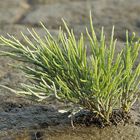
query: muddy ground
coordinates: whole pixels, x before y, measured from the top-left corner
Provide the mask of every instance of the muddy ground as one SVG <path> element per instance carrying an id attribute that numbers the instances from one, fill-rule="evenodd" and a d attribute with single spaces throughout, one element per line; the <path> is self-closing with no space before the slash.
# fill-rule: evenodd
<path id="1" fill-rule="evenodd" d="M 125 30 L 129 30 L 130 36 L 134 31 L 139 38 L 140 34 L 140 0 L 3 0 L 5 1 L 0 0 L 0 34 L 5 35 L 8 33 L 15 35 L 21 40 L 20 31 L 22 31 L 29 36 L 26 30 L 27 26 L 29 28 L 34 27 L 39 33 L 42 36 L 44 33 L 38 21 L 43 21 L 47 27 L 53 35 L 57 35 L 59 27 L 62 25 L 61 18 L 63 18 L 66 20 L 70 27 L 72 27 L 77 36 L 82 32 L 86 33 L 85 32 L 85 26 L 89 27 L 89 10 L 92 10 L 93 22 L 94 26 L 98 36 L 99 36 L 99 32 L 102 26 L 104 26 L 106 33 L 108 39 L 113 25 L 115 25 L 115 36 L 118 40 L 116 53 L 122 48 L 125 40 Z M 101 129 L 94 127 L 87 127 L 89 128 L 79 126 L 74 130 L 66 124 L 69 124 L 70 120 L 66 118 L 67 114 L 59 114 L 57 111 L 58 108 L 62 108 L 64 106 L 56 101 L 54 101 L 47 103 L 38 103 L 30 100 L 26 98 L 19 97 L 12 93 L 4 89 L 0 89 L 0 135 L 0 139 L 7 140 L 37 139 L 37 137 L 41 137 L 45 139 L 56 140 L 70 139 L 75 140 L 82 140 L 87 139 L 92 140 L 96 139 L 97 140 L 119 140 L 140 140 L 140 103 L 138 102 L 135 104 L 131 112 L 133 120 L 133 123 L 127 124 L 126 126 L 120 125 L 116 127 L 114 126 Z M 18 62 L 12 60 L 7 57 L 0 57 L 0 84 L 8 85 L 13 88 L 18 85 L 21 81 L 25 82 L 26 80 L 21 72 L 10 67 L 7 63 L 14 63 L 18 64 Z M 20 131 L 24 129 L 24 133 Z M 138 61 L 139 63 L 140 56 Z"/>

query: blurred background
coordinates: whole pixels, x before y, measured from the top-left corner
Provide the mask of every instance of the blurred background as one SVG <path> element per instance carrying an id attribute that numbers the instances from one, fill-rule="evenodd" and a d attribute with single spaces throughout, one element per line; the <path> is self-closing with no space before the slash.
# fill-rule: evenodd
<path id="1" fill-rule="evenodd" d="M 113 25 L 115 25 L 115 36 L 118 40 L 117 49 L 119 52 L 120 47 L 123 46 L 125 39 L 125 31 L 128 30 L 130 35 L 134 32 L 136 32 L 137 36 L 140 36 L 140 0 L 0 0 L 0 34 L 4 35 L 4 36 L 8 33 L 12 34 L 16 36 L 21 40 L 20 31 L 24 32 L 25 34 L 29 35 L 26 28 L 34 27 L 40 35 L 43 35 L 44 33 L 39 23 L 41 21 L 43 22 L 53 35 L 57 35 L 59 27 L 62 23 L 61 18 L 64 18 L 70 27 L 73 28 L 77 37 L 81 32 L 85 32 L 85 26 L 89 27 L 89 11 L 91 10 L 93 18 L 93 23 L 98 37 L 102 26 L 104 26 L 107 37 L 107 39 L 110 35 Z M 12 87 L 18 84 L 23 78 L 21 73 L 13 69 L 6 64 L 11 63 L 18 63 L 14 61 L 4 57 L 0 57 L 0 84 L 7 84 Z"/>

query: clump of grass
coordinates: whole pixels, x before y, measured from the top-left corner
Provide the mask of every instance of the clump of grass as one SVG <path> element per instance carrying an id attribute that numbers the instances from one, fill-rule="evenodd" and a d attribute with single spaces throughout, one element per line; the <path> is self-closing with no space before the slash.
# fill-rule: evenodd
<path id="1" fill-rule="evenodd" d="M 63 20 L 67 33 L 60 29 L 57 39 L 55 39 L 49 32 L 45 26 L 41 23 L 42 26 L 46 32 L 45 38 L 41 38 L 33 28 L 32 31 L 28 30 L 33 39 L 29 38 L 22 33 L 24 41 L 24 45 L 18 40 L 14 37 L 9 35 L 9 38 L 6 38 L 0 35 L 0 41 L 2 45 L 10 47 L 10 49 L 6 51 L 1 51 L 1 55 L 7 55 L 14 59 L 24 62 L 19 68 L 23 71 L 30 82 L 30 84 L 22 84 L 21 86 L 22 90 L 16 93 L 22 93 L 28 95 L 34 95 L 40 99 L 44 99 L 53 95 L 60 101 L 65 102 L 69 102 L 73 104 L 73 110 L 78 111 L 85 109 L 92 113 L 96 114 L 96 115 L 107 123 L 110 123 L 110 118 L 112 117 L 113 111 L 117 109 L 127 113 L 131 110 L 130 109 L 138 97 L 138 93 L 140 81 L 140 64 L 136 65 L 135 63 L 138 57 L 139 52 L 140 48 L 140 39 L 135 40 L 135 35 L 130 39 L 128 39 L 128 33 L 126 33 L 126 42 L 120 53 L 115 56 L 116 41 L 113 36 L 114 36 L 114 28 L 113 28 L 111 37 L 109 45 L 106 44 L 103 28 L 101 32 L 100 39 L 97 39 L 96 35 L 94 31 L 91 15 L 90 17 L 90 28 L 91 35 L 86 28 L 86 37 L 81 33 L 80 39 L 76 39 L 72 29 L 71 31 Z M 87 37 L 90 45 L 86 46 L 85 39 Z M 87 57 L 87 49 L 90 49 L 91 55 Z"/>

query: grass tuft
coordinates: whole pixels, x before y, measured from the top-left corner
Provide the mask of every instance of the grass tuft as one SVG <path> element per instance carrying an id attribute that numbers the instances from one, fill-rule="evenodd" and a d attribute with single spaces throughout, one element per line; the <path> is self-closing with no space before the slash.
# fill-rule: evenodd
<path id="1" fill-rule="evenodd" d="M 85 37 L 81 32 L 81 36 L 76 40 L 73 30 L 69 29 L 67 25 L 63 19 L 63 22 L 67 33 L 60 29 L 57 39 L 53 37 L 42 22 L 41 24 L 46 34 L 42 39 L 34 29 L 28 30 L 32 38 L 28 38 L 25 34 L 21 33 L 23 37 L 25 43 L 24 44 L 17 40 L 14 36 L 8 35 L 8 38 L 1 36 L 0 37 L 1 48 L 3 46 L 10 47 L 10 49 L 6 51 L 1 51 L 0 55 L 5 55 L 9 56 L 14 59 L 24 62 L 19 68 L 23 71 L 30 82 L 29 84 L 21 84 L 21 91 L 12 90 L 17 93 L 22 93 L 27 95 L 34 96 L 41 100 L 48 98 L 52 95 L 56 97 L 60 101 L 73 103 L 73 114 L 83 109 L 95 114 L 106 122 L 109 123 L 112 116 L 114 110 L 118 109 L 124 111 L 122 112 L 128 113 L 138 97 L 138 93 L 140 82 L 140 64 L 136 65 L 136 61 L 138 58 L 140 47 L 140 39 L 135 40 L 135 34 L 133 34 L 132 38 L 128 40 L 128 32 L 126 32 L 126 42 L 120 53 L 118 53 L 116 57 L 115 54 L 116 40 L 114 38 L 114 27 L 113 27 L 109 45 L 107 45 L 103 29 L 101 32 L 100 39 L 97 39 L 96 34 L 94 31 L 91 15 L 90 18 L 90 34 L 87 28 L 86 31 L 87 33 Z M 86 47 L 85 38 L 88 38 L 89 44 L 88 48 Z M 91 55 L 87 57 L 87 49 L 90 49 Z"/>

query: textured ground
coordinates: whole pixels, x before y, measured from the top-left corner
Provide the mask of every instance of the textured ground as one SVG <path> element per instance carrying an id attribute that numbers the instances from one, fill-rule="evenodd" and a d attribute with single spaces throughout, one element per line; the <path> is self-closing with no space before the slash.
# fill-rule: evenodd
<path id="1" fill-rule="evenodd" d="M 29 37 L 29 35 L 26 30 L 27 26 L 29 28 L 34 27 L 39 33 L 42 36 L 44 33 L 38 21 L 43 21 L 52 34 L 55 35 L 58 33 L 59 26 L 62 25 L 61 18 L 65 19 L 69 25 L 69 26 L 73 28 L 77 36 L 82 32 L 86 33 L 85 32 L 85 26 L 89 27 L 89 10 L 91 10 L 93 18 L 93 23 L 98 36 L 99 36 L 99 31 L 104 25 L 106 33 L 108 39 L 113 25 L 115 25 L 115 36 L 118 38 L 117 49 L 118 52 L 123 45 L 125 40 L 125 30 L 129 31 L 131 36 L 133 31 L 136 32 L 137 36 L 140 36 L 140 0 L 3 0 L 5 1 L 0 0 L 0 34 L 5 35 L 8 33 L 16 35 L 21 41 L 20 32 L 21 31 L 25 32 Z M 55 113 L 55 104 L 53 105 L 46 106 L 29 101 L 29 100 L 17 97 L 5 90 L 0 89 L 0 128 L 1 132 L 13 129 L 17 129 L 27 127 L 36 128 L 42 126 L 43 124 L 47 125 L 53 124 L 53 125 L 61 123 L 66 121 L 62 115 Z M 104 137 L 106 133 L 110 133 L 109 138 L 117 140 L 120 135 L 124 135 L 120 139 L 124 140 L 128 138 L 140 140 L 140 115 L 139 102 L 134 107 L 133 112 L 136 123 L 136 125 L 129 126 L 126 128 L 120 127 L 117 129 L 108 130 L 104 130 L 102 133 L 97 130 L 91 132 L 90 130 L 85 130 L 85 138 L 84 138 L 83 129 L 79 132 L 79 135 L 71 131 L 69 133 L 66 129 L 66 136 L 61 135 L 64 131 L 60 132 L 61 134 L 60 136 L 58 132 L 58 139 L 63 139 L 67 138 L 76 140 L 83 139 L 87 139 L 87 137 L 94 140 L 92 136 L 96 132 L 96 139 L 100 139 Z M 14 87 L 21 81 L 24 81 L 24 75 L 20 72 L 8 66 L 8 63 L 18 63 L 6 57 L 0 57 L 0 84 L 5 84 Z M 70 134 L 73 134 L 75 137 L 71 138 Z M 98 138 L 97 134 L 101 135 L 100 132 L 102 137 Z M 115 135 L 113 138 L 113 130 Z M 51 113 L 52 116 L 48 117 Z M 89 135 L 86 134 L 90 131 Z"/>

